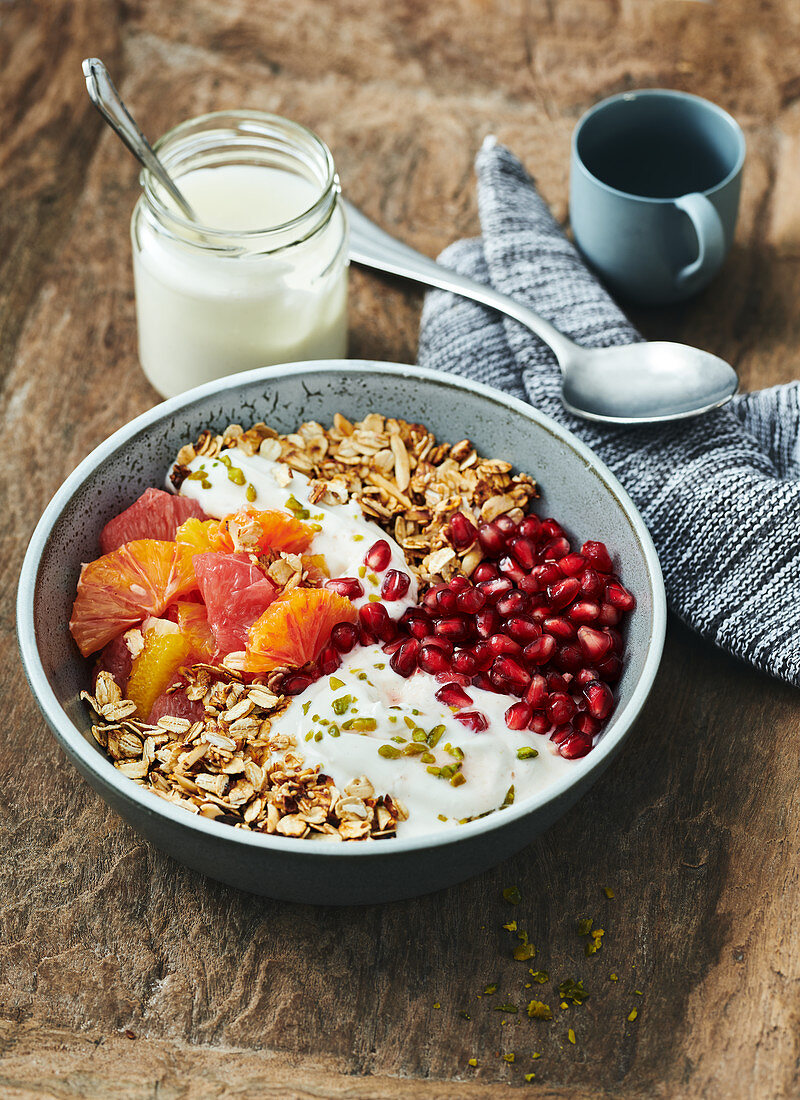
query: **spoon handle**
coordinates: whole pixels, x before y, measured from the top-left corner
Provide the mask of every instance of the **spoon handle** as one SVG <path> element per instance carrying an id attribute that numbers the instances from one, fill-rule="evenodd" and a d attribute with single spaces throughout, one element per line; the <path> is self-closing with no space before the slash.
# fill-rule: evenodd
<path id="1" fill-rule="evenodd" d="M 494 289 L 446 268 L 389 235 L 349 202 L 344 200 L 350 231 L 349 255 L 352 261 L 367 267 L 452 292 L 473 300 L 507 315 L 527 327 L 549 345 L 562 365 L 574 344 L 548 322 L 533 311 Z"/>
<path id="2" fill-rule="evenodd" d="M 103 62 L 97 58 L 86 58 L 82 64 L 88 93 L 92 102 L 107 122 L 138 160 L 154 175 L 169 194 L 183 214 L 191 221 L 196 222 L 197 218 L 190 205 L 167 173 L 151 146 L 124 104 Z"/>

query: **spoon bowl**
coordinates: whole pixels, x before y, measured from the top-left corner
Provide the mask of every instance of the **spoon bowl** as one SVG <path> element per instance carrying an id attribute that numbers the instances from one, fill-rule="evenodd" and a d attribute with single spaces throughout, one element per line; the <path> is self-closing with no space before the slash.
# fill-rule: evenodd
<path id="1" fill-rule="evenodd" d="M 566 408 L 585 419 L 622 424 L 651 423 L 691 418 L 712 410 L 726 403 L 738 389 L 738 378 L 728 363 L 713 354 L 679 343 L 656 341 L 596 349 L 577 348 L 579 355 L 568 352 L 564 362 L 560 363 L 563 374 L 562 399 Z"/>

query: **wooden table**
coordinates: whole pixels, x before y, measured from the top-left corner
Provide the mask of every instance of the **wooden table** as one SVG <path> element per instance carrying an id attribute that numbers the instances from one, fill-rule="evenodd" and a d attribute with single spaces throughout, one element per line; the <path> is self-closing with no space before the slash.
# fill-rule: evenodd
<path id="1" fill-rule="evenodd" d="M 115 4 L 107 0 L 6 0 L 0 12 L 0 353 L 6 458 L 2 542 L 2 697 L 6 712 L 0 748 L 0 1097 L 117 1098 L 497 1098 L 519 1087 L 552 1097 L 797 1097 L 800 1002 L 797 759 L 800 696 L 722 655 L 672 620 L 661 673 L 635 738 L 611 772 L 551 831 L 504 866 L 433 897 L 367 909 L 316 909 L 241 895 L 173 864 L 124 826 L 84 784 L 54 744 L 29 694 L 16 653 L 13 602 L 20 560 L 35 522 L 59 483 L 100 440 L 158 399 L 138 369 L 127 222 L 137 193 L 136 167 L 88 105 L 79 69 L 83 55 L 101 55 L 151 136 L 207 110 L 248 105 L 302 119 L 329 141 L 348 194 L 382 224 L 430 254 L 478 228 L 471 162 L 484 134 L 493 131 L 522 156 L 560 217 L 565 215 L 569 134 L 577 118 L 596 98 L 631 87 L 668 86 L 705 94 L 733 111 L 747 131 L 749 151 L 737 244 L 723 273 L 705 294 L 683 307 L 635 317 L 648 335 L 695 341 L 735 363 L 746 389 L 795 377 L 800 319 L 800 22 L 795 1 L 696 3 L 674 0 L 337 1 L 182 0 Z M 353 273 L 352 354 L 413 362 L 421 296 Z M 526 989 L 529 964 L 512 959 L 511 919 L 529 932 L 553 981 Z M 561 1010 L 554 983 L 582 977 L 591 995 L 583 1006 Z M 554 1006 L 552 1024 L 495 1009 L 500 1003 L 522 1006 L 533 994 Z M 602 952 L 586 959 L 575 922 L 588 916 L 605 929 Z M 500 891 L 518 885 L 522 901 L 510 907 Z"/>

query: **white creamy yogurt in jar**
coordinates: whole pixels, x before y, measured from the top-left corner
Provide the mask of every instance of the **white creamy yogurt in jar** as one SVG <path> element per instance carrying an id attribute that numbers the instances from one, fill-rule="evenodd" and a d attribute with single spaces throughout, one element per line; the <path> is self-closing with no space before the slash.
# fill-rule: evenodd
<path id="1" fill-rule="evenodd" d="M 211 114 L 182 124 L 159 141 L 156 149 L 198 217 L 198 225 L 185 220 L 147 170 L 141 175 L 144 191 L 134 211 L 131 225 L 140 359 L 145 374 L 159 392 L 169 397 L 203 382 L 237 371 L 288 361 L 345 356 L 347 336 L 347 231 L 332 157 L 324 142 L 304 127 L 273 115 L 242 111 Z"/>

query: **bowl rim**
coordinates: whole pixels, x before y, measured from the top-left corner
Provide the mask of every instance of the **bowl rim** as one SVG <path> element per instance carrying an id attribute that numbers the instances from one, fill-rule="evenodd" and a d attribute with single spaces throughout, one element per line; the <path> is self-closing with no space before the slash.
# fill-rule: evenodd
<path id="1" fill-rule="evenodd" d="M 666 630 L 667 610 L 662 573 L 652 538 L 636 506 L 610 469 L 575 435 L 531 405 L 490 386 L 454 375 L 400 363 L 354 359 L 329 359 L 280 364 L 229 375 L 194 388 L 154 406 L 116 430 L 85 457 L 55 493 L 34 530 L 23 560 L 17 592 L 17 633 L 22 662 L 31 690 L 50 728 L 68 756 L 78 760 L 87 773 L 93 774 L 121 800 L 135 805 L 141 813 L 164 817 L 176 826 L 194 830 L 215 839 L 280 854 L 333 858 L 383 859 L 433 847 L 456 845 L 503 827 L 554 804 L 577 785 L 586 789 L 627 737 L 653 685 L 662 654 Z M 452 830 L 392 838 L 391 843 L 371 845 L 309 845 L 307 840 L 235 829 L 168 803 L 120 773 L 103 753 L 72 722 L 50 686 L 38 651 L 34 617 L 34 600 L 40 563 L 53 527 L 82 484 L 115 450 L 149 426 L 202 398 L 262 381 L 267 382 L 321 371 L 325 373 L 384 374 L 433 383 L 459 391 L 467 391 L 525 417 L 576 452 L 616 498 L 641 545 L 651 584 L 653 626 L 642 671 L 631 696 L 592 753 L 574 763 L 574 770 L 533 796 Z"/>

